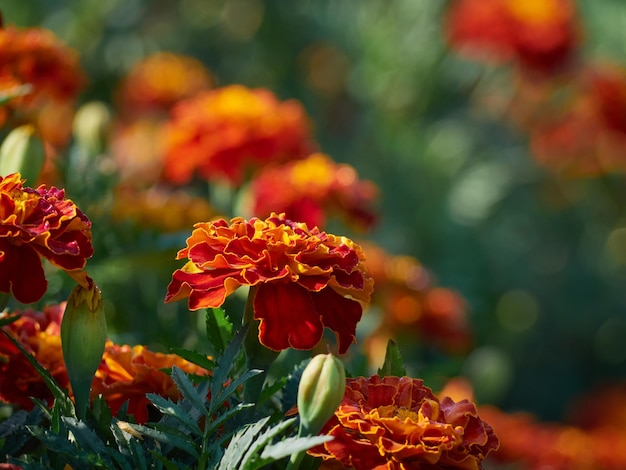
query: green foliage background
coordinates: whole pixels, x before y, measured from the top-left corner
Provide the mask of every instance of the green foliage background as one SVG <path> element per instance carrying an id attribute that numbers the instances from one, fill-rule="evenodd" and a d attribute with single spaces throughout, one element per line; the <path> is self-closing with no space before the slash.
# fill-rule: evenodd
<path id="1" fill-rule="evenodd" d="M 32 0 L 6 2 L 1 6 L 5 24 L 48 27 L 79 52 L 90 82 L 80 101 L 99 99 L 114 105 L 115 88 L 133 64 L 151 51 L 166 50 L 197 57 L 214 73 L 220 85 L 235 83 L 271 89 L 282 98 L 298 98 L 312 117 L 321 149 L 338 161 L 353 164 L 362 178 L 371 179 L 381 188 L 380 223 L 370 236 L 391 253 L 414 255 L 437 276 L 438 284 L 459 290 L 468 301 L 478 347 L 467 358 L 405 357 L 412 372 L 437 379 L 460 372 L 472 378 L 480 402 L 492 402 L 510 410 L 525 409 L 545 419 L 563 419 L 576 396 L 603 384 L 625 379 L 626 371 L 626 190 L 622 174 L 598 179 L 563 180 L 536 164 L 529 153 L 526 136 L 476 104 L 476 96 L 492 86 L 500 71 L 461 59 L 446 47 L 442 32 L 443 0 L 346 1 L 210 0 Z M 203 315 L 187 314 L 184 303 L 164 306 L 162 300 L 172 272 L 180 265 L 173 259 L 188 233 L 166 238 L 147 233 L 112 231 L 83 208 L 94 222 L 95 258 L 88 263 L 107 300 L 110 329 L 117 342 L 144 343 L 155 349 L 202 346 Z M 625 60 L 622 0 L 588 0 L 578 2 L 585 32 L 584 53 L 591 59 Z M 342 85 L 328 93 L 312 87 L 305 65 L 308 51 L 318 44 L 330 44 L 341 53 L 341 61 L 328 69 Z M 51 272 L 51 298 L 64 293 L 64 281 Z M 226 307 L 227 311 L 241 310 L 242 300 L 234 297 Z M 66 193 L 80 204 L 80 197 L 69 186 Z"/>

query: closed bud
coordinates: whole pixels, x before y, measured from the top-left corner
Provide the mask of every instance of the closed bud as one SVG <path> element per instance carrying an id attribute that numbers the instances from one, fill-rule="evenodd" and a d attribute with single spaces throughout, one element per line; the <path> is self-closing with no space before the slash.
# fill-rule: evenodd
<path id="1" fill-rule="evenodd" d="M 344 366 L 338 358 L 331 354 L 319 354 L 312 359 L 304 370 L 299 385 L 297 403 L 301 424 L 301 436 L 317 434 L 332 416 L 340 404 L 344 394 L 346 383 Z"/>
<path id="2" fill-rule="evenodd" d="M 74 396 L 78 416 L 83 419 L 89 402 L 91 384 L 102 357 L 106 339 L 106 321 L 100 289 L 91 281 L 88 287 L 79 285 L 74 288 L 68 300 L 61 326 L 61 335 L 63 355 Z"/>
<path id="3" fill-rule="evenodd" d="M 103 153 L 106 147 L 112 119 L 109 109 L 104 103 L 97 101 L 93 101 L 85 104 L 78 109 L 73 122 L 73 132 L 77 143 L 90 159 L 91 158 Z"/>
<path id="4" fill-rule="evenodd" d="M 45 150 L 42 142 L 35 134 L 35 128 L 31 125 L 24 125 L 12 130 L 7 136 L 0 147 L 0 175 L 3 176 L 14 173 L 20 173 L 23 178 L 27 180 L 28 185 L 34 187 L 43 167 L 45 160 Z"/>

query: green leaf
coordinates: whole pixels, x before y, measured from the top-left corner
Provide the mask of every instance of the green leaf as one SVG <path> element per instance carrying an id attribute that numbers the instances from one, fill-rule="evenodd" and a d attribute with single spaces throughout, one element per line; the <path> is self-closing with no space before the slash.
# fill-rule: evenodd
<path id="1" fill-rule="evenodd" d="M 197 423 L 183 407 L 179 404 L 166 399 L 159 395 L 151 393 L 146 394 L 146 396 L 161 413 L 173 417 L 189 431 L 197 436 L 201 436 L 202 432 Z"/>
<path id="2" fill-rule="evenodd" d="M 271 398 L 275 394 L 279 391 L 284 389 L 287 384 L 288 379 L 287 375 L 283 377 L 281 377 L 272 384 L 264 388 L 259 398 L 258 403 L 260 404 Z"/>
<path id="3" fill-rule="evenodd" d="M 0 327 L 2 327 L 10 324 L 21 318 L 22 314 L 21 313 L 19 314 L 14 314 L 3 316 L 0 319 Z"/>
<path id="4" fill-rule="evenodd" d="M 220 464 L 217 470 L 231 470 L 236 468 L 240 468 L 239 464 L 244 454 L 249 448 L 259 432 L 260 432 L 270 419 L 269 417 L 265 417 L 255 423 L 246 426 L 237 432 L 233 437 L 220 462 Z"/>
<path id="5" fill-rule="evenodd" d="M 70 430 L 80 448 L 90 452 L 102 455 L 106 454 L 106 446 L 98 436 L 88 427 L 84 421 L 80 421 L 75 418 L 69 417 L 61 417 L 62 421 L 68 430 Z"/>
<path id="6" fill-rule="evenodd" d="M 126 423 L 126 425 L 141 434 L 152 438 L 160 442 L 182 450 L 186 452 L 198 460 L 199 455 L 196 449 L 186 435 L 182 434 L 178 435 L 173 429 L 162 430 L 156 429 L 147 426 L 131 423 Z"/>
<path id="7" fill-rule="evenodd" d="M 223 388 L 223 384 L 227 382 L 236 363 L 236 358 L 242 353 L 242 344 L 248 328 L 248 325 L 244 325 L 239 331 L 237 331 L 228 345 L 224 350 L 223 354 L 216 360 L 217 364 L 213 371 L 213 376 L 211 386 L 211 401 L 220 394 L 220 389 Z"/>
<path id="8" fill-rule="evenodd" d="M 221 392 L 214 397 L 214 400 L 212 396 L 211 403 L 209 409 L 209 416 L 215 413 L 219 407 L 223 406 L 222 403 L 231 395 L 243 384 L 248 380 L 253 377 L 263 372 L 259 370 L 248 370 L 243 375 L 232 381 L 230 383 L 225 389 L 217 389 Z"/>
<path id="9" fill-rule="evenodd" d="M 200 353 L 196 351 L 193 351 L 182 348 L 171 348 L 170 351 L 175 354 L 192 363 L 208 370 L 212 370 L 214 368 L 215 364 L 214 360 L 210 358 L 205 354 Z"/>
<path id="10" fill-rule="evenodd" d="M 397 346 L 393 340 L 389 340 L 387 345 L 385 359 L 382 367 L 378 369 L 378 375 L 382 377 L 387 376 L 394 376 L 401 377 L 406 375 L 406 372 L 401 355 Z"/>
<path id="11" fill-rule="evenodd" d="M 207 337 L 214 350 L 215 355 L 219 355 L 223 353 L 226 347 L 233 337 L 233 326 L 224 309 L 219 308 L 214 308 L 206 311 L 206 329 Z"/>
<path id="12" fill-rule="evenodd" d="M 193 406 L 207 418 L 209 418 L 209 414 L 206 407 L 206 394 L 202 396 L 184 372 L 179 367 L 173 366 L 171 376 L 182 395 L 185 400 L 189 400 Z"/>
<path id="13" fill-rule="evenodd" d="M 259 467 L 253 464 L 259 460 L 259 455 L 265 447 L 273 438 L 282 433 L 288 428 L 294 424 L 296 420 L 292 418 L 278 423 L 265 431 L 256 438 L 254 442 L 249 448 L 243 457 L 241 465 L 242 469 L 251 470 Z M 258 466 L 264 465 L 266 463 L 263 463 Z"/>
<path id="14" fill-rule="evenodd" d="M 282 459 L 298 452 L 307 450 L 315 446 L 320 445 L 326 442 L 333 440 L 333 436 L 324 435 L 322 436 L 300 437 L 291 437 L 268 446 L 264 449 L 260 456 L 265 461 L 263 464 Z"/>

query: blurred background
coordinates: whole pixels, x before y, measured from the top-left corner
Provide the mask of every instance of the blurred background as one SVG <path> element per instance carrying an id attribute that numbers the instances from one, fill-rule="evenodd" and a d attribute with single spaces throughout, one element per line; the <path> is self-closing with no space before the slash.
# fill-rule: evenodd
<path id="1" fill-rule="evenodd" d="M 476 1 L 316 1 L 282 2 L 274 0 L 109 0 L 4 2 L 2 10 L 5 25 L 48 28 L 77 53 L 87 81 L 76 103 L 105 102 L 113 114 L 123 114 L 122 85 L 138 62 L 161 50 L 197 59 L 209 72 L 213 87 L 238 84 L 271 90 L 280 100 L 297 99 L 309 115 L 317 145 L 336 162 L 350 165 L 378 187 L 377 222 L 367 231 L 359 231 L 329 220 L 327 231 L 374 243 L 388 254 L 427 271 L 429 285 L 442 287 L 442 309 L 461 309 L 468 332 L 460 347 L 429 344 L 428 335 L 398 338 L 409 372 L 437 390 L 451 377 L 463 376 L 472 384 L 477 401 L 511 411 L 525 410 L 543 421 L 568 421 L 581 396 L 624 381 L 626 374 L 626 145 L 626 57 L 626 10 L 621 0 L 524 2 L 527 11 L 509 11 L 505 22 L 500 11 L 474 13 Z M 173 270 L 181 266 L 174 258 L 192 227 L 165 234 L 128 223 L 126 230 L 98 224 L 99 212 L 89 205 L 94 192 L 105 198 L 110 189 L 100 178 L 101 189 L 66 186 L 67 193 L 94 222 L 95 257 L 87 264 L 107 299 L 112 334 L 119 342 L 144 343 L 159 351 L 175 346 L 202 347 L 202 315 L 189 314 L 181 303 L 164 305 L 162 300 Z M 384 314 L 374 308 L 360 327 L 368 364 L 378 367 L 382 361 L 381 351 L 366 340 L 384 324 Z M 50 299 L 66 290 L 62 274 L 50 272 Z M 353 373 L 372 373 L 364 361 L 353 357 Z"/>

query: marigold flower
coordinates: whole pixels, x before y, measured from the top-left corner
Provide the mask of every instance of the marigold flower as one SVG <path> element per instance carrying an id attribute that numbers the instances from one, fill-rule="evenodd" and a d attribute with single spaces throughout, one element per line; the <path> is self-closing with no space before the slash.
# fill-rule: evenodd
<path id="1" fill-rule="evenodd" d="M 531 148 L 534 156 L 543 165 L 569 176 L 595 176 L 609 171 L 626 171 L 626 117 L 626 70 L 618 67 L 606 66 L 591 68 L 585 71 L 572 86 L 571 97 L 565 106 L 553 107 L 543 106 L 542 117 L 531 127 Z"/>
<path id="2" fill-rule="evenodd" d="M 111 216 L 116 221 L 130 221 L 144 228 L 149 228 L 168 233 L 186 230 L 199 220 L 207 220 L 218 218 L 218 213 L 205 198 L 191 196 L 188 192 L 182 190 L 176 191 L 168 191 L 157 188 L 152 188 L 148 190 L 138 190 L 128 187 L 119 187 L 115 190 Z M 169 216 L 163 217 L 164 212 Z"/>
<path id="3" fill-rule="evenodd" d="M 521 2 L 517 0 L 457 0 L 451 3 L 447 19 L 447 33 L 452 46 L 472 57 L 476 57 L 490 61 L 515 60 L 526 70 L 543 73 L 550 73 L 563 68 L 571 59 L 579 40 L 579 27 L 573 2 L 569 0 L 528 0 Z"/>
<path id="4" fill-rule="evenodd" d="M 334 416 L 325 426 L 322 433 L 333 436 L 333 440 L 309 450 L 309 454 L 323 458 L 325 462 L 341 464 L 346 468 L 353 468 L 357 470 L 386 469 L 454 469 L 479 470 L 485 456 L 498 448 L 499 442 L 491 427 L 478 416 L 475 405 L 466 400 L 457 403 L 446 397 L 440 401 L 421 380 L 407 377 L 385 377 L 373 376 L 368 378 L 361 377 L 348 379 L 344 397 Z"/>
<path id="5" fill-rule="evenodd" d="M 260 320 L 259 341 L 268 348 L 277 351 L 291 347 L 306 350 L 311 349 L 321 340 L 324 327 L 330 328 L 337 334 L 340 354 L 345 353 L 355 338 L 355 330 L 363 309 L 369 301 L 374 284 L 363 266 L 364 257 L 359 246 L 347 238 L 328 234 L 316 228 L 310 229 L 303 223 L 292 222 L 283 215 L 272 214 L 265 220 L 254 218 L 247 221 L 239 217 L 231 219 L 230 223 L 222 219 L 214 222 L 198 223 L 187 241 L 187 247 L 178 252 L 177 259 L 189 259 L 183 268 L 175 271 L 166 296 L 166 303 L 188 297 L 189 310 L 220 307 L 227 296 L 241 286 L 257 286 L 254 302 L 254 319 Z"/>
<path id="6" fill-rule="evenodd" d="M 169 369 L 175 366 L 190 374 L 201 375 L 208 375 L 209 371 L 185 360 L 177 355 L 152 352 L 143 346 L 118 345 L 109 341 L 106 346 L 101 364 L 96 373 L 92 386 L 91 394 L 92 398 L 102 395 L 115 416 L 123 404 L 128 401 L 128 413 L 133 415 L 138 423 L 145 423 L 149 417 L 150 402 L 146 396 L 149 392 L 176 401 L 180 399 L 181 395 L 172 379 L 163 369 Z"/>
<path id="7" fill-rule="evenodd" d="M 42 298 L 46 291 L 47 285 L 40 257 L 45 258 L 54 265 L 75 276 L 85 267 L 87 258 L 93 255 L 91 223 L 72 201 L 65 198 L 64 190 L 53 187 L 46 189 L 43 185 L 36 189 L 24 187 L 19 172 L 0 178 L 0 292 L 12 293 L 16 300 L 25 304 L 36 302 Z"/>
<path id="8" fill-rule="evenodd" d="M 437 285 L 433 275 L 414 257 L 406 255 L 391 255 L 382 248 L 370 242 L 364 242 L 360 244 L 367 255 L 366 266 L 376 285 L 371 304 L 379 309 L 381 316 L 380 326 L 367 338 L 368 355 L 377 358 L 383 355 L 389 339 L 394 338 L 399 341 L 408 337 L 412 342 L 416 335 L 424 342 L 442 349 L 450 353 L 466 352 L 472 343 L 472 333 L 468 317 L 467 302 L 458 292 Z"/>
<path id="9" fill-rule="evenodd" d="M 336 164 L 327 154 L 315 153 L 304 159 L 264 168 L 257 173 L 251 183 L 249 194 L 251 201 L 250 212 L 259 217 L 266 217 L 272 212 L 284 212 L 290 219 L 304 222 L 309 226 L 324 227 L 328 214 L 337 213 L 362 228 L 370 228 L 376 220 L 372 205 L 377 196 L 377 187 L 370 181 L 360 181 L 354 168 L 346 164 Z"/>
<path id="10" fill-rule="evenodd" d="M 132 68 L 122 83 L 118 92 L 120 107 L 124 114 L 151 113 L 167 112 L 177 102 L 182 99 L 188 98 L 201 91 L 211 88 L 213 84 L 213 79 L 210 73 L 201 62 L 194 58 L 167 52 L 157 52 L 146 57 L 134 64 Z"/>
<path id="11" fill-rule="evenodd" d="M 20 312 L 22 316 L 14 322 L 4 327 L 27 351 L 34 355 L 42 366 L 47 369 L 62 389 L 69 387 L 69 379 L 65 366 L 61 347 L 60 330 L 61 321 L 65 307 L 65 303 L 44 307 L 42 312 L 31 310 Z M 53 401 L 53 395 L 32 365 L 28 361 L 20 350 L 4 335 L 0 335 L 0 400 L 13 404 L 27 410 L 33 409 L 34 404 L 30 397 L 38 399 L 52 405 Z"/>
<path id="12" fill-rule="evenodd" d="M 268 163 L 306 157 L 313 148 L 310 138 L 310 124 L 302 106 L 295 100 L 279 101 L 270 91 L 263 89 L 249 89 L 240 85 L 232 85 L 199 94 L 176 105 L 172 110 L 172 117 L 164 129 L 165 151 L 164 178 L 176 184 L 183 184 L 189 181 L 195 173 L 207 180 L 225 180 L 233 184 L 241 183 L 247 169 L 255 169 Z"/>
<path id="13" fill-rule="evenodd" d="M 61 42 L 51 31 L 39 28 L 29 28 L 21 29 L 11 26 L 0 28 L 0 93 L 13 89 L 17 86 L 26 85 L 30 87 L 29 92 L 10 101 L 5 109 L 10 112 L 0 116 L 0 126 L 4 123 L 11 113 L 18 113 L 19 120 L 36 124 L 38 119 L 38 109 L 44 106 L 62 105 L 74 99 L 85 83 L 85 78 L 79 64 L 77 54 Z M 69 129 L 72 121 L 66 123 Z M 48 140 L 46 135 L 42 136 Z"/>

